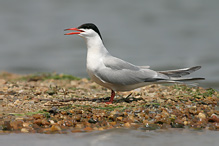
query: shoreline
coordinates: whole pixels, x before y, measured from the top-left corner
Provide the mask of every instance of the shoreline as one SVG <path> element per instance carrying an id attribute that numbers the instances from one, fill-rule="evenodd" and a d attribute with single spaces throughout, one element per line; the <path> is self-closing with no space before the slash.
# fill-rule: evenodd
<path id="1" fill-rule="evenodd" d="M 128 92 L 120 92 L 115 99 L 115 103 L 108 105 L 104 103 L 110 94 L 108 90 L 85 78 L 80 79 L 69 75 L 51 73 L 26 75 L 19 75 L 4 72 L 0 74 L 0 116 L 1 120 L 0 125 L 0 133 L 48 133 L 85 132 L 119 128 L 149 130 L 179 128 L 200 129 L 214 130 L 218 131 L 219 127 L 219 114 L 218 110 L 219 92 L 211 88 L 207 89 L 200 87 L 189 87 L 185 85 L 151 85 L 135 90 Z"/>

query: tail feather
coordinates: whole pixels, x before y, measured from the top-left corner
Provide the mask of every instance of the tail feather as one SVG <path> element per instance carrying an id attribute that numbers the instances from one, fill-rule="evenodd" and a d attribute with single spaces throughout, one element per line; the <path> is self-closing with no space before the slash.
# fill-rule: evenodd
<path id="1" fill-rule="evenodd" d="M 188 75 L 195 71 L 199 70 L 202 67 L 200 66 L 194 66 L 196 67 L 186 68 L 173 70 L 161 71 L 158 72 L 169 77 L 169 80 L 166 82 L 175 82 L 180 83 L 188 81 L 204 80 L 205 80 L 205 78 L 197 77 L 196 78 L 190 77 L 181 77 L 187 75 Z"/>
<path id="2" fill-rule="evenodd" d="M 202 67 L 200 66 L 194 66 L 196 67 L 186 68 L 173 70 L 159 71 L 158 72 L 162 74 L 166 75 L 171 78 L 171 77 L 175 77 L 179 79 L 180 77 L 191 74 L 191 73 L 200 69 Z M 193 78 L 196 80 L 198 79 Z M 191 80 L 190 78 L 189 80 Z"/>
<path id="3" fill-rule="evenodd" d="M 170 78 L 171 80 L 176 81 L 182 82 L 187 81 L 192 81 L 201 80 L 205 80 L 205 78 L 198 77 L 196 78 Z"/>

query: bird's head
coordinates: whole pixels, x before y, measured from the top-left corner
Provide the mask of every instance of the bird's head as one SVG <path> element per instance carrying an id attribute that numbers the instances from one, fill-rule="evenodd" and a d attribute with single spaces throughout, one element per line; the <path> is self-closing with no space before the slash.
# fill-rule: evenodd
<path id="1" fill-rule="evenodd" d="M 77 34 L 82 37 L 86 39 L 89 38 L 93 37 L 97 37 L 98 36 L 102 39 L 100 32 L 96 25 L 95 25 L 91 23 L 85 23 L 87 24 L 82 24 L 82 25 L 76 28 L 73 28 L 65 29 L 65 31 L 68 30 L 74 30 L 75 32 L 66 33 L 65 35 L 72 35 Z"/>

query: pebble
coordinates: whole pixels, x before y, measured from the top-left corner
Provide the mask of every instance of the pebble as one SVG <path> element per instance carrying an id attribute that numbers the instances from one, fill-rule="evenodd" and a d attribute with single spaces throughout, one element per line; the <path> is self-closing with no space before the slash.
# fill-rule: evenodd
<path id="1" fill-rule="evenodd" d="M 123 119 L 123 117 L 117 117 L 117 119 L 116 117 L 117 121 L 122 121 Z"/>
<path id="2" fill-rule="evenodd" d="M 85 126 L 83 124 L 76 124 L 75 128 L 81 129 Z"/>
<path id="3" fill-rule="evenodd" d="M 60 126 L 56 125 L 52 125 L 52 127 L 50 129 L 51 132 L 60 131 L 61 131 L 61 130 Z"/>
<path id="4" fill-rule="evenodd" d="M 203 113 L 199 113 L 198 116 L 200 119 L 201 120 L 205 120 L 206 119 L 206 115 Z"/>
<path id="5" fill-rule="evenodd" d="M 131 124 L 128 122 L 127 122 L 123 125 L 127 128 L 131 127 Z"/>
<path id="6" fill-rule="evenodd" d="M 49 120 L 49 121 L 52 126 L 55 122 L 53 120 Z"/>
<path id="7" fill-rule="evenodd" d="M 28 126 L 29 128 L 30 123 L 24 122 L 23 125 L 23 127 L 27 128 Z"/>
<path id="8" fill-rule="evenodd" d="M 22 128 L 21 131 L 23 133 L 28 133 L 30 131 L 26 128 Z"/>
<path id="9" fill-rule="evenodd" d="M 219 123 L 219 116 L 215 115 L 217 114 L 212 114 L 210 118 L 207 120 L 210 122 L 215 122 Z"/>

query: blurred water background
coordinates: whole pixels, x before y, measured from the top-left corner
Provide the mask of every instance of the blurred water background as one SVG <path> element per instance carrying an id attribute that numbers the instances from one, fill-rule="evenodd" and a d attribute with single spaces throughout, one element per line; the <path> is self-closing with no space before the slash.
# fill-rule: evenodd
<path id="1" fill-rule="evenodd" d="M 207 81 L 202 81 L 199 86 L 219 88 L 219 8 L 219 0 L 139 0 L 135 1 L 129 0 L 36 0 L 0 0 L 0 71 L 5 71 L 23 74 L 41 72 L 53 72 L 70 74 L 81 77 L 87 77 L 86 68 L 86 46 L 84 40 L 77 36 L 64 36 L 64 28 L 76 27 L 84 23 L 89 22 L 95 23 L 99 27 L 107 49 L 114 55 L 125 60 L 137 65 L 150 65 L 152 69 L 161 70 L 180 68 L 201 65 L 203 68 L 192 76 L 205 77 Z"/>

